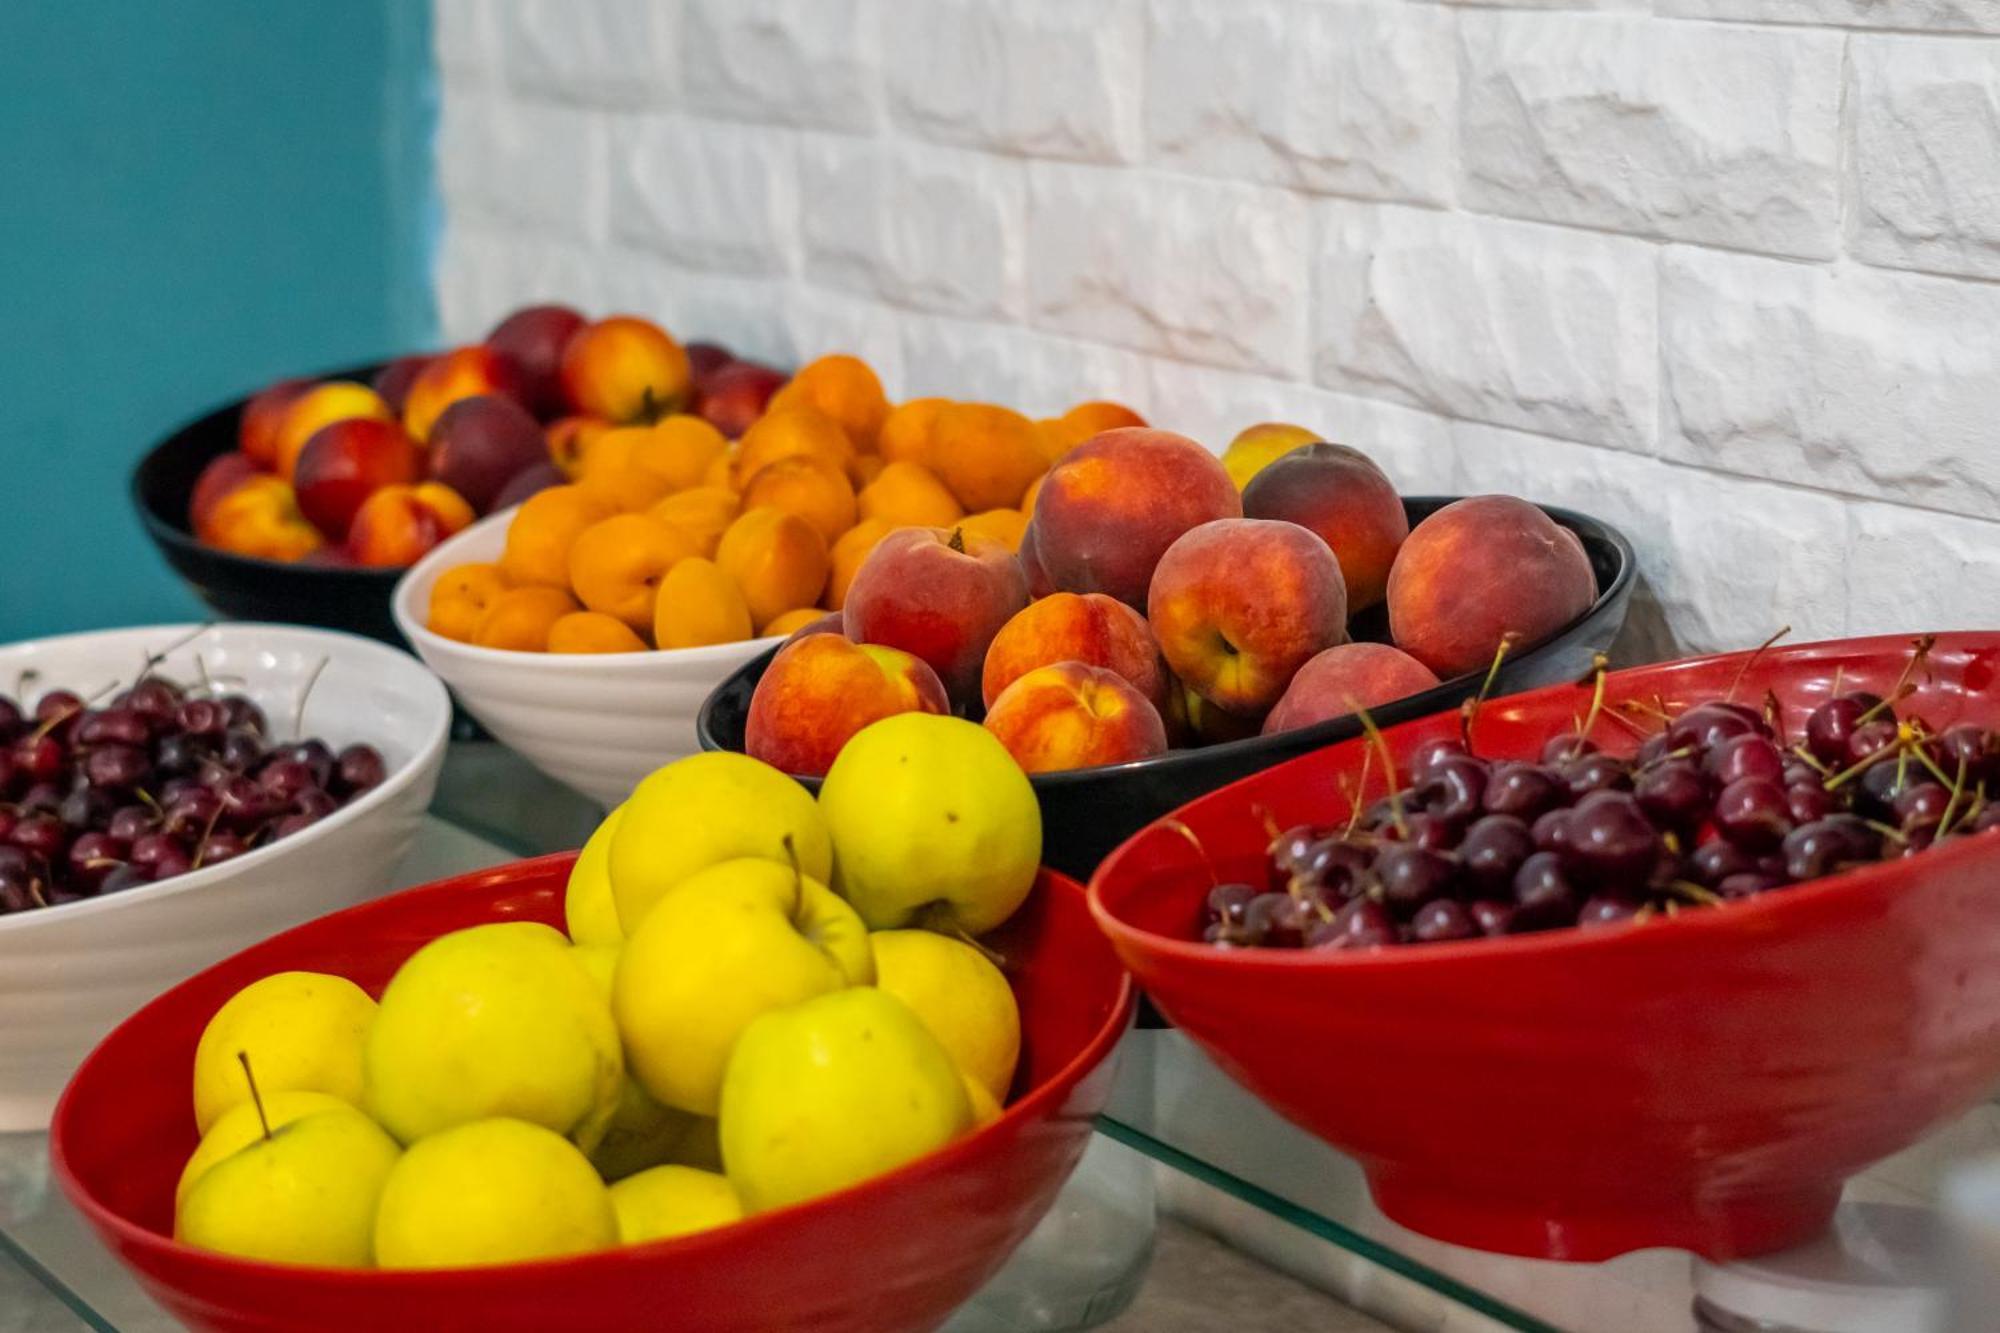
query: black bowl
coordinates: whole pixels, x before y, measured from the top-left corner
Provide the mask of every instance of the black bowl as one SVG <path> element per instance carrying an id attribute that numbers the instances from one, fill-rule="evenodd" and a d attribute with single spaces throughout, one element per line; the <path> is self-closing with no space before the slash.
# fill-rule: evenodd
<path id="1" fill-rule="evenodd" d="M 407 646 L 391 616 L 391 593 L 402 569 L 348 568 L 280 562 L 230 553 L 200 544 L 188 525 L 188 506 L 199 474 L 211 459 L 236 448 L 239 416 L 247 399 L 230 402 L 183 425 L 147 452 L 132 475 L 131 495 L 143 527 L 166 560 L 204 602 L 226 618 L 301 624 L 358 633 L 401 648 Z M 371 381 L 381 363 L 328 372 L 313 378 Z"/>
<path id="2" fill-rule="evenodd" d="M 1200 795 L 1285 760 L 1361 733 L 1359 717 L 1345 716 L 1282 734 L 1184 750 L 1128 763 L 1030 776 L 1043 811 L 1045 864 L 1086 882 L 1100 860 L 1136 830 Z M 1635 556 L 1625 536 L 1599 520 L 1561 508 L 1541 506 L 1553 519 L 1579 535 L 1596 575 L 1600 595 L 1589 609 L 1554 634 L 1504 659 L 1493 693 L 1511 693 L 1586 677 L 1596 655 L 1606 651 L 1623 626 L 1635 576 Z M 742 751 L 751 694 L 776 652 L 777 647 L 741 667 L 708 697 L 697 718 L 698 737 L 704 749 Z M 1479 691 L 1484 671 L 1455 678 L 1372 711 L 1375 721 L 1384 726 L 1456 707 Z M 1386 641 L 1386 617 L 1380 607 L 1355 619 L 1354 637 Z M 1404 503 L 1412 525 L 1452 501 L 1453 497 L 1410 497 Z M 798 780 L 816 792 L 820 780 L 802 776 Z"/>

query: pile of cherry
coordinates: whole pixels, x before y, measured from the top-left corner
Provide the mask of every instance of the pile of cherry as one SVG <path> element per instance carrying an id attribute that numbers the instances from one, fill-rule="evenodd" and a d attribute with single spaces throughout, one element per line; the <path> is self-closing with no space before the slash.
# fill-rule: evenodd
<path id="1" fill-rule="evenodd" d="M 319 739 L 272 745 L 264 713 L 247 697 L 191 691 L 151 674 L 95 709 L 71 690 L 43 692 L 30 713 L 0 694 L 0 915 L 70 902 L 169 878 L 218 864 L 308 827 L 383 780 L 384 760 L 372 746 L 355 744 L 337 753 Z"/>
<path id="2" fill-rule="evenodd" d="M 1873 694 L 1852 691 L 1830 699 L 1810 713 L 1802 736 L 1787 739 L 1760 711 L 1729 701 L 1702 702 L 1672 717 L 1627 760 L 1606 753 L 1580 733 L 1550 739 L 1537 762 L 1481 758 L 1459 739 L 1432 740 L 1417 748 L 1389 794 L 1339 828 L 1300 826 L 1276 833 L 1269 847 L 1268 885 L 1220 884 L 1209 893 L 1202 937 L 1218 947 L 1353 948 L 1446 941 L 1621 922 L 1744 898 L 1872 862 L 1918 853 L 1943 838 L 2000 828 L 2000 732 L 1962 724 L 1938 733 Z"/>

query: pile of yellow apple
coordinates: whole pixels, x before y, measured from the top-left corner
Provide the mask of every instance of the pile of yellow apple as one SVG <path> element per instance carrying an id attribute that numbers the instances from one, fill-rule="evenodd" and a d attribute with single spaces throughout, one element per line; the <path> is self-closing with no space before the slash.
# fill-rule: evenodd
<path id="1" fill-rule="evenodd" d="M 1041 817 L 1027 778 L 991 734 L 961 719 L 912 713 L 869 726 L 846 747 L 816 799 L 787 775 L 741 754 L 697 754 L 650 774 L 590 838 L 567 883 L 564 933 L 528 920 L 482 924 L 433 939 L 407 959 L 376 1001 L 343 977 L 295 971 L 259 979 L 222 1004 L 199 1039 L 192 1094 L 201 1140 L 180 1178 L 174 1232 L 186 1244 L 258 1260 L 348 1267 L 433 1268 L 524 1262 L 686 1234 L 848 1187 L 931 1152 L 1001 1113 L 1020 1050 L 1020 1019 L 1006 977 L 973 938 L 1005 922 L 1031 891 L 1040 861 Z"/>

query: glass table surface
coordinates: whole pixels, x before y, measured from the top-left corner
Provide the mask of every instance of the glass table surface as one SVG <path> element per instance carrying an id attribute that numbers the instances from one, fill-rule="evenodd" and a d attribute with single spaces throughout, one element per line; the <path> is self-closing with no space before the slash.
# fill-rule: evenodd
<path id="1" fill-rule="evenodd" d="M 1317 1327 L 1362 1329 L 1382 1326 L 1315 1293 L 1270 1271 L 1283 1269 L 1398 1328 L 1444 1333 L 1505 1329 L 1545 1333 L 1687 1333 L 1697 1261 L 1677 1251 L 1646 1251 L 1599 1264 L 1566 1264 L 1493 1256 L 1432 1240 L 1397 1226 L 1374 1208 L 1356 1163 L 1284 1121 L 1235 1084 L 1176 1031 L 1130 1033 L 1092 1158 L 1140 1158 L 1158 1193 L 1160 1209 L 1261 1262 L 1243 1276 L 1257 1294 L 1246 1298 L 1241 1281 L 1188 1279 L 1225 1257 L 1155 1262 L 1139 1291 L 1149 1319 L 1113 1318 L 1107 1327 L 1221 1328 L 1226 1299 L 1296 1322 L 1301 1309 Z M 151 1333 L 178 1327 L 97 1242 L 49 1178 L 44 1134 L 0 1135 L 0 1333 L 44 1333 L 80 1329 Z M 428 820 L 396 878 L 413 885 L 528 855 L 580 846 L 602 812 L 495 744 L 455 743 Z M 2000 1148 L 2000 1108 L 1989 1103 L 1850 1184 L 1848 1199 L 1924 1206 L 1950 1165 Z M 1241 1329 L 1289 1326 L 1239 1311 L 1226 1324 Z M 1174 1229 L 1178 1245 L 1219 1247 Z"/>

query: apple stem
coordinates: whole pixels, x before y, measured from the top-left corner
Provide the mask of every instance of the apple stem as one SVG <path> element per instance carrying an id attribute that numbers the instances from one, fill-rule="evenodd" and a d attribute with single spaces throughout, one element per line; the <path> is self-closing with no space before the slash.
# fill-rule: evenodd
<path id="1" fill-rule="evenodd" d="M 268 1140 L 272 1138 L 272 1131 L 258 1087 L 256 1083 L 247 1051 L 239 1050 L 237 1056 L 245 1074 L 252 1102 L 256 1110 L 264 1138 Z"/>
<path id="2" fill-rule="evenodd" d="M 801 864 L 792 834 L 787 833 L 782 836 L 781 841 L 794 875 L 795 890 L 803 896 L 803 876 Z"/>

